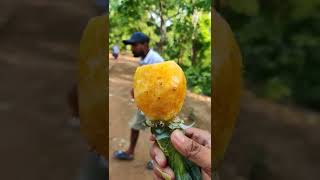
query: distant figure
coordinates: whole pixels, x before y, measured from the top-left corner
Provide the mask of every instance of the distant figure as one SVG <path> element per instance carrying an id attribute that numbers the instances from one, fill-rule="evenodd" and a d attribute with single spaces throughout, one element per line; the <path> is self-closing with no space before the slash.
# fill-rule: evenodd
<path id="1" fill-rule="evenodd" d="M 133 33 L 130 39 L 122 41 L 126 45 L 131 45 L 132 47 L 132 52 L 134 56 L 135 57 L 139 57 L 141 58 L 140 62 L 140 66 L 151 64 L 160 63 L 164 61 L 162 57 L 156 52 L 152 49 L 149 48 L 149 42 L 150 40 L 148 36 L 141 32 L 137 32 Z M 130 123 L 131 132 L 130 137 L 130 143 L 129 147 L 126 151 L 120 150 L 115 151 L 113 155 L 116 158 L 122 160 L 132 160 L 134 157 L 134 153 L 136 145 L 139 135 L 139 131 L 144 129 L 147 127 L 143 124 L 146 120 L 146 118 L 142 111 L 140 111 L 137 109 Z M 147 169 L 152 169 L 153 167 L 152 161 L 147 162 Z M 132 97 L 133 99 L 134 97 L 134 92 L 132 88 L 130 92 Z"/>
<path id="2" fill-rule="evenodd" d="M 115 59 L 116 61 L 120 52 L 120 49 L 118 45 L 114 45 L 112 48 L 112 54 Z"/>

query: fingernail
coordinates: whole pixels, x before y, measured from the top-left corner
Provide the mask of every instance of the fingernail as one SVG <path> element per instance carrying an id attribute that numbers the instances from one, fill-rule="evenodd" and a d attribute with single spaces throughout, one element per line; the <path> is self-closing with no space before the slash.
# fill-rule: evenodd
<path id="1" fill-rule="evenodd" d="M 156 168 L 160 173 L 162 177 L 166 180 L 170 180 L 171 179 L 170 175 L 161 170 L 160 168 L 156 167 Z"/>
<path id="2" fill-rule="evenodd" d="M 171 179 L 170 175 L 163 172 L 161 173 L 163 178 L 166 180 L 171 180 Z"/>
<path id="3" fill-rule="evenodd" d="M 180 130 L 176 130 L 173 134 L 173 138 L 177 141 L 179 142 L 177 143 L 183 144 L 185 140 L 185 136 Z"/>

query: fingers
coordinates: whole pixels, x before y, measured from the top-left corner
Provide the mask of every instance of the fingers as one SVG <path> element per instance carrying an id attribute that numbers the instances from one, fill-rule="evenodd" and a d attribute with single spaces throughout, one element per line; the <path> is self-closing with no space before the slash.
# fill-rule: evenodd
<path id="1" fill-rule="evenodd" d="M 150 140 L 154 142 L 150 150 L 150 155 L 153 160 L 153 167 L 154 175 L 153 175 L 155 180 L 172 179 L 174 179 L 174 173 L 171 168 L 167 167 L 167 162 L 166 158 L 164 154 L 154 141 L 155 141 L 154 136 L 152 136 L 151 135 Z"/>
<path id="2" fill-rule="evenodd" d="M 150 155 L 153 160 L 153 169 L 154 173 L 153 176 L 155 180 L 161 180 L 165 179 L 166 180 L 171 179 L 169 180 L 174 179 L 174 173 L 172 169 L 167 166 L 167 162 L 166 158 L 164 154 L 161 150 L 157 145 L 155 141 L 155 137 L 151 135 L 150 140 L 152 143 L 153 141 L 150 151 Z"/>
<path id="3" fill-rule="evenodd" d="M 174 173 L 172 169 L 168 167 L 163 168 L 159 167 L 160 166 L 156 163 L 154 163 L 154 174 L 157 178 L 162 180 L 163 179 L 168 180 L 166 179 L 171 180 L 175 179 L 174 178 Z"/>
<path id="4" fill-rule="evenodd" d="M 200 129 L 194 128 L 190 128 L 185 130 L 186 136 L 180 130 L 176 130 L 172 133 L 171 137 L 171 141 L 173 145 L 177 150 L 179 152 L 184 156 L 195 163 L 202 168 L 204 174 L 203 177 L 207 177 L 204 179 L 208 179 L 211 175 L 211 136 L 209 132 Z M 174 174 L 172 170 L 167 166 L 167 162 L 166 158 L 164 154 L 156 144 L 154 136 L 150 136 L 150 140 L 152 143 L 152 147 L 150 150 L 150 155 L 154 161 L 154 179 L 174 179 Z"/>
<path id="5" fill-rule="evenodd" d="M 192 139 L 198 143 L 206 147 L 211 148 L 211 134 L 207 131 L 201 129 L 195 128 L 189 128 L 185 130 L 185 135 Z"/>
<path id="6" fill-rule="evenodd" d="M 153 179 L 156 180 L 162 180 L 162 178 L 160 178 L 157 174 L 153 173 Z"/>
<path id="7" fill-rule="evenodd" d="M 155 135 L 151 134 L 153 135 L 151 135 L 149 140 L 152 142 L 154 142 L 156 140 Z"/>
<path id="8" fill-rule="evenodd" d="M 188 159 L 192 161 L 202 168 L 203 170 L 209 174 L 211 174 L 211 149 L 206 147 L 202 145 L 190 138 L 186 136 L 179 130 L 175 130 L 172 134 L 171 137 L 171 141 L 173 145 L 176 149 L 179 152 Z"/>
<path id="9" fill-rule="evenodd" d="M 157 164 L 161 167 L 163 168 L 166 167 L 167 163 L 167 162 L 166 158 L 164 154 L 156 144 L 155 142 L 152 146 L 152 148 L 150 150 L 150 155 L 151 157 L 156 163 Z"/>
<path id="10" fill-rule="evenodd" d="M 211 174 L 205 173 L 207 172 L 202 171 L 202 179 L 205 180 L 211 180 L 212 179 Z M 220 180 L 215 178 L 214 178 L 213 180 Z"/>

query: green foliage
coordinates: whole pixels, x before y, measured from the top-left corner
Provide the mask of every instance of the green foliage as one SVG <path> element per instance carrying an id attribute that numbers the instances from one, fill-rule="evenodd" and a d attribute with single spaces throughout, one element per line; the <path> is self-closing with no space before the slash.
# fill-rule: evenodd
<path id="1" fill-rule="evenodd" d="M 268 1 L 258 0 L 245 0 L 253 3 L 240 3 L 236 0 L 222 9 L 222 13 L 230 24 L 239 42 L 244 59 L 246 79 L 251 88 L 255 90 L 259 95 L 279 101 L 295 102 L 304 105 L 319 109 L 320 107 L 320 72 L 318 68 L 320 65 L 320 54 L 319 50 L 320 44 L 320 17 L 319 13 L 320 7 L 320 2 L 315 0 L 308 0 L 304 1 L 294 0 L 279 1 L 275 0 Z"/>
<path id="2" fill-rule="evenodd" d="M 200 94 L 205 94 L 211 96 L 211 66 L 199 67 L 201 66 L 191 67 L 182 66 L 185 72 L 188 84 L 188 86 L 191 90 L 193 92 Z"/>
<path id="3" fill-rule="evenodd" d="M 275 78 L 267 81 L 267 82 L 262 90 L 262 95 L 270 98 L 274 100 L 277 100 L 286 98 L 290 96 L 291 94 L 290 88 L 286 85 L 286 83 L 281 81 L 281 79 Z"/>
<path id="4" fill-rule="evenodd" d="M 258 2 L 255 0 L 232 0 L 234 1 L 230 1 L 230 5 L 234 11 L 238 13 L 242 13 L 248 15 L 255 15 L 257 14 L 259 9 Z M 248 5 L 249 4 L 251 5 Z"/>
<path id="5" fill-rule="evenodd" d="M 150 46 L 160 53 L 165 60 L 175 60 L 185 70 L 188 81 L 189 88 L 194 92 L 207 95 L 211 95 L 211 76 L 207 74 L 211 74 L 211 1 L 207 0 L 138 0 L 123 0 L 121 1 L 112 1 L 109 5 L 109 46 L 116 44 L 121 45 L 121 50 L 128 50 L 121 41 L 130 37 L 134 31 L 142 31 L 150 37 Z"/>

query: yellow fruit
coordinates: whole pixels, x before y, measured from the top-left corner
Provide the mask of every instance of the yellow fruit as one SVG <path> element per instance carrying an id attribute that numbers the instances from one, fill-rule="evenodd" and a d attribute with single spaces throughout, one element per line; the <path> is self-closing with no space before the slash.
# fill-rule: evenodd
<path id="1" fill-rule="evenodd" d="M 94 148 L 98 153 L 108 159 L 108 135 L 107 128 L 108 124 L 107 119 L 107 78 L 107 59 L 106 55 L 108 51 L 107 42 L 108 42 L 107 33 L 108 16 L 99 16 L 91 19 L 84 30 L 80 44 L 80 55 L 78 65 L 78 80 L 79 104 L 81 133 L 83 134 L 91 148 Z"/>
<path id="2" fill-rule="evenodd" d="M 134 75 L 134 95 L 135 101 L 139 109 L 151 120 L 156 120 L 169 121 L 176 117 L 180 111 L 182 107 L 185 98 L 186 92 L 186 79 L 184 73 L 180 67 L 173 61 L 166 61 L 166 62 L 142 66 L 137 69 Z"/>
<path id="3" fill-rule="evenodd" d="M 242 85 L 242 59 L 240 51 L 233 34 L 229 26 L 225 20 L 214 10 L 213 13 L 213 81 L 213 96 L 212 100 L 213 104 L 213 110 L 212 114 L 213 120 L 213 127 L 212 131 L 213 137 L 213 163 L 215 169 L 222 160 L 234 130 L 234 127 L 239 110 Z"/>

